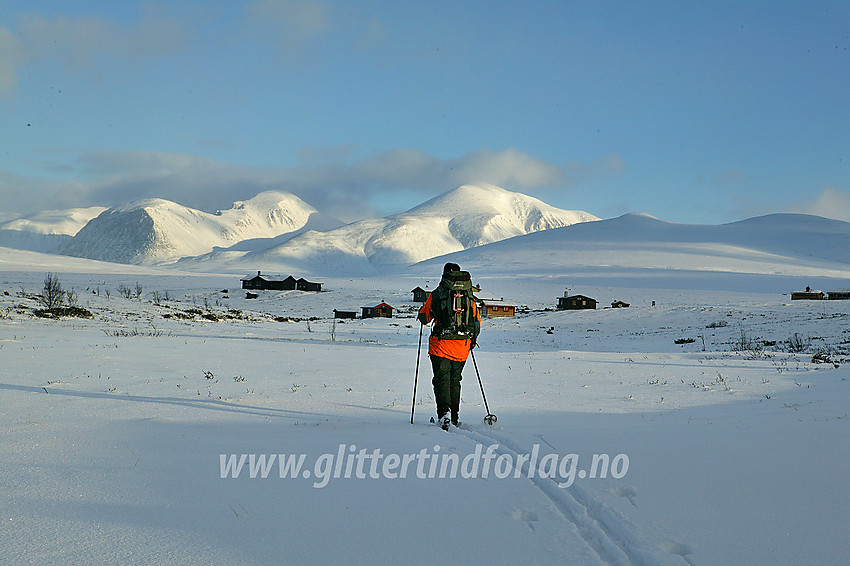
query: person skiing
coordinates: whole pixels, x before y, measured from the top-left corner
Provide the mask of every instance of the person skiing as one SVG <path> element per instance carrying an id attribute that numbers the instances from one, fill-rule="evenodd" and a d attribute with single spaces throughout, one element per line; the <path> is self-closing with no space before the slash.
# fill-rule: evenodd
<path id="1" fill-rule="evenodd" d="M 462 370 L 471 350 L 475 347 L 480 329 L 480 314 L 472 294 L 472 286 L 469 272 L 461 271 L 458 264 L 446 262 L 439 286 L 431 292 L 420 310 L 417 319 L 424 325 L 434 321 L 430 337 L 428 350 L 433 370 L 432 383 L 435 395 L 438 423 L 443 429 L 448 429 L 450 424 L 458 425 L 462 374 Z"/>

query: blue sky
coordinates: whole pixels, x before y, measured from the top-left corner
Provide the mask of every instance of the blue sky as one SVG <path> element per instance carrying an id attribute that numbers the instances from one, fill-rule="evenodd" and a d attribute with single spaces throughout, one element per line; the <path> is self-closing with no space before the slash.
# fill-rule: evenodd
<path id="1" fill-rule="evenodd" d="M 719 223 L 772 212 L 807 212 L 850 220 L 850 2 L 584 2 L 554 1 L 358 2 L 322 0 L 259 0 L 254 2 L 0 1 L 0 221 L 48 208 L 119 204 L 153 195 L 211 211 L 271 188 L 292 191 L 320 209 L 346 220 L 398 212 L 464 183 L 482 181 L 529 194 L 561 208 L 584 210 L 605 218 L 639 210 L 674 222 Z"/>

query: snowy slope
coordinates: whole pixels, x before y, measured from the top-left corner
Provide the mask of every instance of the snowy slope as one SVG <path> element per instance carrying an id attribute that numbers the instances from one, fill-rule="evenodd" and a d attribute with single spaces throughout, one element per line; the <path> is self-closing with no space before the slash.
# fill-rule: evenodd
<path id="1" fill-rule="evenodd" d="M 493 242 L 519 235 L 598 220 L 596 216 L 580 211 L 561 210 L 532 197 L 486 184 L 463 185 L 402 213 L 379 219 L 364 220 L 324 233 L 308 232 L 283 244 L 258 253 L 248 254 L 242 259 L 244 264 L 295 267 L 321 272 L 369 273 L 378 268 L 411 264 L 428 258 Z"/>
<path id="2" fill-rule="evenodd" d="M 88 223 L 61 251 L 67 255 L 124 263 L 156 263 L 173 261 L 186 256 L 194 256 L 210 252 L 216 247 L 228 247 L 245 240 L 272 238 L 297 231 L 314 224 L 323 227 L 339 225 L 339 222 L 319 213 L 296 196 L 286 192 L 271 191 L 262 193 L 247 201 L 234 203 L 231 209 L 211 214 L 190 208 L 162 199 L 148 199 L 110 209 Z"/>
<path id="3" fill-rule="evenodd" d="M 704 286 L 713 278 L 726 286 L 732 279 L 715 277 L 718 273 L 775 277 L 787 288 L 788 277 L 850 279 L 850 223 L 803 214 L 775 214 L 722 225 L 690 225 L 665 222 L 646 214 L 632 213 L 614 219 L 576 225 L 522 236 L 427 261 L 415 268 L 415 272 L 432 273 L 444 262 L 450 259 L 476 274 L 493 276 L 523 274 L 568 276 L 574 280 L 641 279 L 644 285 L 685 287 L 695 285 L 693 281 L 683 285 L 681 279 L 687 277 Z"/>
<path id="4" fill-rule="evenodd" d="M 0 224 L 0 246 L 32 251 L 47 252 L 55 252 L 66 242 L 72 238 L 88 222 L 107 209 L 103 207 L 88 207 L 63 210 L 49 210 L 33 215 Z"/>

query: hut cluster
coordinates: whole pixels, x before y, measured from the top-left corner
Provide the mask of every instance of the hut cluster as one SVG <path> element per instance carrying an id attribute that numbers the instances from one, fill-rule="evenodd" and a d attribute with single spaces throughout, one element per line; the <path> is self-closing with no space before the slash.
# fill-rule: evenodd
<path id="1" fill-rule="evenodd" d="M 293 290 L 321 292 L 323 283 L 312 282 L 302 278 L 297 279 L 292 275 L 284 277 L 277 275 L 265 275 L 259 270 L 256 275 L 250 275 L 241 279 L 242 288 L 248 290 L 247 298 L 256 298 L 258 294 L 249 292 L 253 290 Z M 475 292 L 474 297 L 482 315 L 487 318 L 506 317 L 514 317 L 517 311 L 517 304 L 502 297 L 497 298 L 481 295 L 480 288 L 474 287 Z M 834 289 L 825 293 L 807 286 L 804 290 L 791 291 L 790 296 L 792 300 L 850 300 L 850 289 Z M 556 310 L 573 310 L 598 309 L 598 300 L 582 294 L 571 294 L 568 289 L 563 296 L 557 298 Z M 396 309 L 383 300 L 377 304 L 359 307 L 360 318 L 392 318 Z M 424 303 L 432 291 L 417 285 L 411 292 L 413 303 Z M 356 319 L 359 311 L 334 309 L 334 317 L 340 319 Z M 620 300 L 614 300 L 609 308 L 629 308 L 630 303 Z"/>

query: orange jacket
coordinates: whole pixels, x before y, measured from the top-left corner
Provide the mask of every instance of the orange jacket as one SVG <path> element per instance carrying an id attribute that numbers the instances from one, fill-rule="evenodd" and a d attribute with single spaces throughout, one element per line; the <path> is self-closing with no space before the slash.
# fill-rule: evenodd
<path id="1" fill-rule="evenodd" d="M 442 339 L 432 334 L 429 338 L 429 354 L 449 359 L 455 361 L 466 361 L 471 350 L 471 340 Z M 431 302 L 432 296 L 430 293 L 424 304 L 418 312 L 425 315 L 426 323 L 432 322 L 434 318 L 431 308 Z M 476 303 L 471 301 L 473 315 L 480 321 L 480 314 Z"/>

